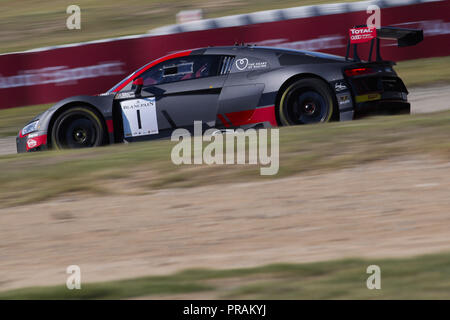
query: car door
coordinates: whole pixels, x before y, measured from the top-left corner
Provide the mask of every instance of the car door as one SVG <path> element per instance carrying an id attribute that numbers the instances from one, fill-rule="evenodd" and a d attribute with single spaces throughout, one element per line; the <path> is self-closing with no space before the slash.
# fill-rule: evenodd
<path id="1" fill-rule="evenodd" d="M 227 77 L 229 70 L 224 70 L 223 66 L 225 57 L 217 55 L 194 55 L 185 57 L 172 59 L 161 63 L 153 67 L 142 75 L 143 81 L 143 87 L 141 95 L 144 98 L 154 96 L 158 121 L 159 131 L 172 130 L 176 128 L 190 128 L 194 125 L 194 121 L 200 121 L 208 127 L 214 127 L 218 108 L 218 99 L 224 83 Z"/>

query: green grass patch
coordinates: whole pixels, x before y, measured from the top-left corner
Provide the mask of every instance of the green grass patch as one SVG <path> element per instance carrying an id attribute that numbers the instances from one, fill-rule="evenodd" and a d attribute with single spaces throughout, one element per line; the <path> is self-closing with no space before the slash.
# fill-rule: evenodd
<path id="1" fill-rule="evenodd" d="M 447 139 L 450 128 L 450 112 L 443 113 L 369 118 L 352 122 L 332 123 L 317 125 L 280 128 L 280 170 L 276 176 L 260 176 L 260 166 L 252 165 L 174 165 L 171 160 L 171 152 L 176 143 L 169 140 L 110 146 L 87 150 L 71 150 L 60 152 L 54 151 L 30 154 L 0 156 L 0 208 L 44 200 L 71 192 L 81 193 L 86 196 L 125 193 L 128 185 L 132 185 L 134 190 L 140 190 L 144 193 L 161 188 L 184 187 L 235 182 L 264 181 L 305 173 L 329 171 L 395 157 L 427 154 L 447 160 L 450 155 L 450 144 Z"/>
<path id="2" fill-rule="evenodd" d="M 66 0 L 62 1 L 46 0 L 37 1 L 33 0 L 24 0 L 18 1 L 0 0 L 0 25 L 1 29 L 0 36 L 0 53 L 10 52 L 31 49 L 40 47 L 57 45 L 144 33 L 153 28 L 176 23 L 176 14 L 182 10 L 203 8 L 205 18 L 211 18 L 235 14 L 250 13 L 256 11 L 294 7 L 306 5 L 329 3 L 334 3 L 336 0 L 281 0 L 277 1 L 265 0 L 249 0 L 243 1 L 219 0 L 168 0 L 164 1 L 156 0 L 129 0 L 125 2 L 118 0 L 99 1 L 85 0 L 79 0 L 75 3 L 81 8 L 81 30 L 67 30 L 66 25 L 66 20 L 69 16 L 66 12 L 66 8 L 74 2 Z M 346 2 L 357 1 L 351 0 Z"/>
<path id="3" fill-rule="evenodd" d="M 20 130 L 33 118 L 38 114 L 44 111 L 50 107 L 50 105 L 36 105 L 38 106 L 33 106 L 14 108 L 0 110 L 0 137 L 9 136 L 13 136 L 17 135 Z"/>
<path id="4" fill-rule="evenodd" d="M 421 59 L 399 62 L 395 68 L 400 77 L 403 79 L 407 87 L 411 87 L 435 84 L 436 83 L 450 83 L 450 56 L 445 57 Z"/>
<path id="5" fill-rule="evenodd" d="M 168 299 L 173 295 L 183 294 L 186 299 L 195 298 L 195 294 L 201 292 L 213 298 L 240 299 L 450 299 L 450 253 L 399 259 L 351 259 L 302 264 L 277 264 L 253 268 L 221 270 L 213 270 L 201 269 L 189 270 L 166 276 L 155 276 L 133 279 L 100 283 L 82 283 L 81 290 L 68 290 L 64 284 L 58 286 L 29 288 L 0 292 L 0 299 L 119 299 L 143 297 L 162 296 Z M 378 265 L 381 269 L 381 290 L 367 290 L 366 281 L 369 276 L 366 272 L 368 265 Z"/>

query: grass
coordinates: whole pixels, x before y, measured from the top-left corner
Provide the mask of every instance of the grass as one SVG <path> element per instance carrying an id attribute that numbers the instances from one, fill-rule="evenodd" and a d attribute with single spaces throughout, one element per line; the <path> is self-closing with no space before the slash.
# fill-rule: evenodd
<path id="1" fill-rule="evenodd" d="M 86 196 L 125 193 L 130 185 L 135 192 L 147 193 L 159 188 L 187 187 L 211 184 L 253 181 L 264 181 L 299 174 L 334 170 L 389 158 L 413 155 L 430 155 L 446 159 L 450 158 L 450 144 L 448 140 L 448 133 L 450 129 L 450 112 L 432 114 L 370 118 L 352 122 L 332 123 L 321 125 L 280 128 L 280 169 L 277 176 L 260 176 L 260 167 L 253 165 L 230 165 L 224 166 L 210 165 L 174 165 L 171 160 L 171 152 L 175 143 L 168 140 L 111 146 L 88 150 L 71 150 L 60 152 L 47 152 L 30 154 L 0 156 L 0 207 L 5 207 L 39 201 L 72 192 L 82 193 Z"/>
<path id="2" fill-rule="evenodd" d="M 431 85 L 437 83 L 450 83 L 450 56 L 445 57 L 421 59 L 399 62 L 395 68 L 400 77 L 401 76 L 408 88 L 426 85 Z"/>
<path id="3" fill-rule="evenodd" d="M 120 0 L 97 1 L 87 0 L 79 0 L 75 3 L 81 8 L 81 30 L 67 30 L 66 25 L 66 20 L 69 16 L 66 12 L 66 8 L 75 2 L 67 0 L 53 1 L 55 0 L 24 0 L 18 1 L 0 0 L 0 53 L 17 51 L 41 47 L 129 35 L 145 33 L 152 28 L 175 23 L 175 16 L 180 10 L 195 9 L 203 8 L 205 18 L 209 18 L 264 10 L 285 8 L 306 5 L 337 2 L 333 0 L 281 0 L 277 1 L 265 0 L 248 0 L 244 1 L 228 0 L 168 0 L 164 1 L 156 0 L 129 0 L 125 2 Z"/>
<path id="4" fill-rule="evenodd" d="M 367 260 L 351 259 L 302 264 L 277 264 L 253 268 L 222 270 L 211 270 L 203 269 L 189 270 L 166 276 L 155 276 L 100 283 L 82 283 L 81 290 L 68 290 L 64 284 L 58 286 L 29 288 L 0 292 L 0 299 L 118 299 L 159 296 L 168 299 L 181 294 L 184 299 L 196 299 L 196 294 L 201 293 L 211 298 L 240 299 L 450 299 L 450 254 L 445 253 L 412 258 L 394 259 L 373 259 Z M 381 269 L 381 290 L 368 290 L 365 284 L 370 275 L 365 272 L 369 265 L 378 265 Z"/>
<path id="5" fill-rule="evenodd" d="M 38 114 L 48 109 L 51 105 L 42 105 L 23 107 L 0 110 L 0 137 L 9 136 L 15 136 L 24 125 Z"/>

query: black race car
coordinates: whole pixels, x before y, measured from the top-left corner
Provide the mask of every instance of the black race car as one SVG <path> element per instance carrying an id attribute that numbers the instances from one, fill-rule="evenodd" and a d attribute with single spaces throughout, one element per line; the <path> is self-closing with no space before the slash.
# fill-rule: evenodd
<path id="1" fill-rule="evenodd" d="M 205 130 L 213 127 L 219 129 L 272 127 L 326 122 L 333 120 L 351 120 L 369 111 L 386 111 L 392 113 L 410 112 L 410 105 L 407 101 L 408 90 L 392 68 L 395 63 L 381 60 L 379 39 L 397 39 L 399 47 L 418 44 L 424 38 L 421 30 L 390 28 L 371 29 L 363 26 L 351 30 L 346 58 L 321 53 L 266 47 L 239 45 L 227 47 L 211 47 L 174 53 L 149 63 L 131 74 L 105 93 L 97 96 L 76 96 L 60 101 L 43 113 L 37 116 L 22 129 L 17 137 L 17 152 L 54 149 L 94 147 L 107 144 L 147 140 L 169 137 L 174 129 L 181 128 L 192 130 L 194 121 L 201 121 Z M 371 41 L 370 57 L 367 62 L 360 60 L 357 54 L 357 44 L 366 41 Z M 376 59 L 372 61 L 372 50 L 376 48 Z M 353 58 L 348 57 L 353 43 Z"/>

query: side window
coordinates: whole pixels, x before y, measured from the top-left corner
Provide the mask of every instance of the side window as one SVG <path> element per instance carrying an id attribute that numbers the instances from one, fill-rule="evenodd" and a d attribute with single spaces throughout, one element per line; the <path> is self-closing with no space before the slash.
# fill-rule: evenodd
<path id="1" fill-rule="evenodd" d="M 144 86 L 154 85 L 200 78 L 220 75 L 224 74 L 224 56 L 212 55 L 200 55 L 196 56 L 190 56 L 168 60 L 155 66 L 143 74 L 142 76 L 144 80 Z"/>

